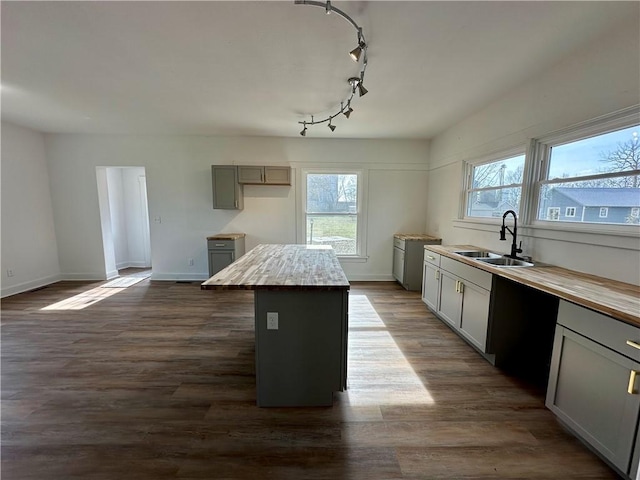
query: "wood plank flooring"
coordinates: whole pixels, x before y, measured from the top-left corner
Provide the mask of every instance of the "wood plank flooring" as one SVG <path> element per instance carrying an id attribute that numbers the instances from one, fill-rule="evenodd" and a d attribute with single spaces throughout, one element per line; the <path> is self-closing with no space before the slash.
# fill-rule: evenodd
<path id="1" fill-rule="evenodd" d="M 255 406 L 253 291 L 201 291 L 198 284 L 143 281 L 78 310 L 40 310 L 50 305 L 96 287 L 101 283 L 63 282 L 2 300 L 2 420 L 1 457 L 2 479 L 268 479 L 394 479 L 505 478 L 538 479 L 617 478 L 614 472 L 558 424 L 544 405 L 543 393 L 496 370 L 427 310 L 417 293 L 406 292 L 394 283 L 353 283 L 350 295 L 349 391 L 336 394 L 333 408 L 292 408 L 262 409 Z"/>

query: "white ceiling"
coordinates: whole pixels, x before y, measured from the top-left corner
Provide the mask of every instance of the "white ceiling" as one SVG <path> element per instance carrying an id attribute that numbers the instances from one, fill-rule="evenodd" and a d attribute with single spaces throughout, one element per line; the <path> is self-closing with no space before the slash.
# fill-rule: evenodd
<path id="1" fill-rule="evenodd" d="M 2 119 L 45 132 L 298 136 L 301 121 L 313 113 L 316 119 L 335 112 L 350 90 L 347 79 L 360 71 L 347 54 L 356 45 L 356 30 L 336 14 L 326 16 L 322 8 L 295 4 L 291 1 L 167 2 L 1 2 Z M 333 0 L 332 5 L 348 14 L 362 27 L 369 46 L 365 85 L 370 93 L 354 100 L 352 118 L 337 117 L 333 134 L 324 124 L 309 128 L 307 137 L 370 138 L 429 138 L 523 82 L 625 22 L 639 20 L 639 2 L 573 2 L 341 1 Z"/>

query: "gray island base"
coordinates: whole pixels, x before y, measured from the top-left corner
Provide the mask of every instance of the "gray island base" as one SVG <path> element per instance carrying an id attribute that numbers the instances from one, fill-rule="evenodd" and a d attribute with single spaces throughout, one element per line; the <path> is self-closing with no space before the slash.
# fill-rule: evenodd
<path id="1" fill-rule="evenodd" d="M 260 245 L 202 284 L 201 288 L 206 290 L 229 289 L 254 289 L 255 309 L 256 371 L 257 405 L 262 407 L 313 406 L 332 406 L 334 392 L 346 389 L 347 367 L 348 300 L 349 284 L 332 247 L 297 245 Z"/>

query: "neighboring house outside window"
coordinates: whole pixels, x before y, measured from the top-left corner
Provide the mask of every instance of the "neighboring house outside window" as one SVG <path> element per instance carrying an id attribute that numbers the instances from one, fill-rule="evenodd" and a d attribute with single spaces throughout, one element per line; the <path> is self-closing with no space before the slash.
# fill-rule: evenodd
<path id="1" fill-rule="evenodd" d="M 546 220 L 552 220 L 599 223 L 614 223 L 618 224 L 633 223 L 630 218 L 638 218 L 640 207 L 635 206 L 640 202 L 640 194 L 637 188 L 583 188 L 557 187 L 549 191 L 545 208 L 547 212 L 557 206 L 558 210 L 565 212 L 564 216 L 560 216 L 558 211 L 558 218 L 546 218 Z"/>
<path id="2" fill-rule="evenodd" d="M 558 138 L 538 142 L 536 150 L 541 153 L 537 160 L 541 166 L 538 184 L 538 220 L 551 220 L 577 223 L 638 224 L 640 208 L 640 124 L 629 127 L 600 133 L 595 129 L 577 131 Z M 565 214 L 551 218 L 549 213 L 557 206 Z"/>

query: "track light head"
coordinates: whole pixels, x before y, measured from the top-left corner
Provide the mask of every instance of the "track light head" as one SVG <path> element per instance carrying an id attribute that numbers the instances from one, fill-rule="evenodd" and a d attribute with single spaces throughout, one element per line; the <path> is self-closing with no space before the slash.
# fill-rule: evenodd
<path id="1" fill-rule="evenodd" d="M 358 85 L 357 85 L 359 92 L 359 96 L 361 97 L 367 94 L 368 92 L 368 90 L 363 86 L 362 82 L 358 82 Z"/>
<path id="2" fill-rule="evenodd" d="M 307 127 L 306 126 L 306 122 L 303 123 L 304 127 L 302 131 L 300 133 L 301 136 L 306 136 Z"/>
<path id="3" fill-rule="evenodd" d="M 360 58 L 362 51 L 362 44 L 359 44 L 357 47 L 352 50 L 349 54 L 353 61 L 358 62 Z"/>
<path id="4" fill-rule="evenodd" d="M 329 123 L 328 127 L 332 132 L 335 131 L 336 127 L 336 126 L 330 123 Z"/>
<path id="5" fill-rule="evenodd" d="M 325 12 L 328 16 L 331 12 L 332 8 L 330 0 L 327 0 L 325 7 Z"/>
<path id="6" fill-rule="evenodd" d="M 343 112 L 346 118 L 349 118 L 353 110 L 349 105 L 347 109 L 347 110 Z"/>

